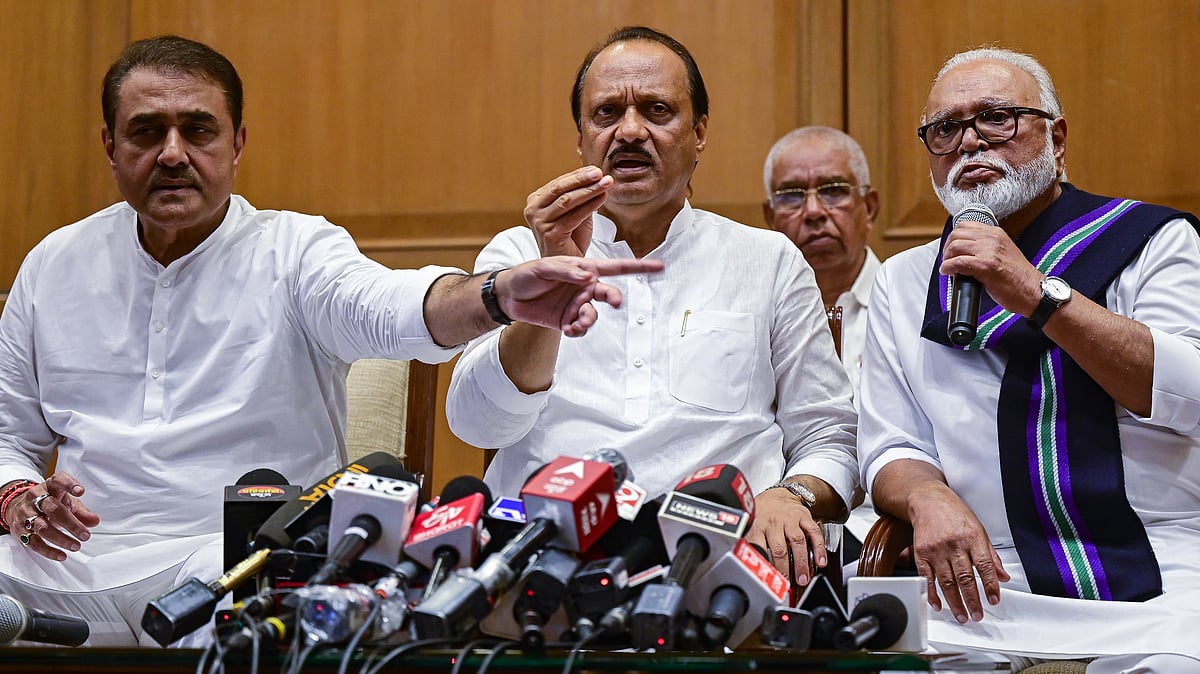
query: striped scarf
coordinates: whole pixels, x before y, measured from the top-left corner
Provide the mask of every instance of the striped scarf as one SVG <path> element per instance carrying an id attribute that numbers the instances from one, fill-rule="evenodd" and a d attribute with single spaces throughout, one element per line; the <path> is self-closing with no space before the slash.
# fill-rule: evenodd
<path id="1" fill-rule="evenodd" d="M 1161 574 L 1144 528 L 1126 496 L 1115 402 L 1073 359 L 1023 318 L 999 307 L 985 292 L 981 299 L 979 326 L 975 340 L 963 347 L 953 346 L 946 336 L 950 280 L 937 272 L 942 260 L 940 252 L 932 270 L 922 336 L 951 348 L 967 350 L 1000 349 L 1009 354 L 1001 385 L 997 416 L 1000 461 L 1007 518 L 1032 591 L 1044 595 L 1099 600 L 1143 601 L 1161 594 Z M 1157 229 L 1170 220 L 1185 217 L 1197 224 L 1194 216 L 1141 202 L 1090 195 L 1064 183 L 1062 195 L 1033 221 L 1015 243 L 1041 272 L 1064 278 L 1076 293 L 1106 307 L 1106 288 L 1135 257 Z M 942 237 L 943 244 L 951 229 L 949 219 Z"/>

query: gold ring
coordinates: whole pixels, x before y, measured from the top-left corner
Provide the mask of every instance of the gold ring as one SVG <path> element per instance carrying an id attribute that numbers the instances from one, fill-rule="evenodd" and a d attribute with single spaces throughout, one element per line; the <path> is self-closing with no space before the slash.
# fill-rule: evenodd
<path id="1" fill-rule="evenodd" d="M 36 497 L 32 505 L 39 514 L 45 514 L 41 504 L 43 500 L 45 500 L 51 496 L 47 493 Z"/>
<path id="2" fill-rule="evenodd" d="M 24 527 L 26 531 L 32 531 L 34 521 L 38 518 L 44 516 L 39 513 L 25 519 L 24 522 Z"/>
<path id="3" fill-rule="evenodd" d="M 22 545 L 25 547 L 29 547 L 31 541 L 34 535 L 35 534 L 29 533 L 22 533 L 19 537 Z"/>

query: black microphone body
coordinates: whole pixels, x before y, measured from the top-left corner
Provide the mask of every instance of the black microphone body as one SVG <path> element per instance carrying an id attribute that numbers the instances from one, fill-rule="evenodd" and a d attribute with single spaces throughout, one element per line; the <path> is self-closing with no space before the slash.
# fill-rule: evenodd
<path id="1" fill-rule="evenodd" d="M 979 307 L 980 299 L 984 290 L 982 285 L 976 278 L 958 273 L 952 281 L 951 301 L 947 329 L 947 334 L 951 342 L 959 346 L 965 346 L 974 340 L 978 324 Z M 990 208 L 982 204 L 974 203 L 966 206 L 953 216 L 952 226 L 957 227 L 962 221 L 972 221 L 998 227 L 998 220 Z"/>
<path id="2" fill-rule="evenodd" d="M 8 645 L 17 640 L 74 647 L 80 646 L 88 639 L 90 632 L 88 625 L 84 620 L 71 616 L 61 615 L 26 607 L 14 598 L 6 595 L 0 595 L 0 646 Z"/>
<path id="3" fill-rule="evenodd" d="M 352 519 L 335 547 L 330 551 L 324 564 L 308 581 L 308 585 L 326 584 L 333 580 L 353 562 L 359 558 L 365 550 L 379 540 L 383 527 L 377 518 L 369 514 L 361 514 Z"/>
<path id="4" fill-rule="evenodd" d="M 877 650 L 886 648 L 897 641 L 904 632 L 908 622 L 908 612 L 902 600 L 892 594 L 878 593 L 867 597 L 859 601 L 852 612 L 849 623 L 835 634 L 833 641 L 834 646 L 839 650 L 846 651 L 863 648 L 870 650 Z"/>

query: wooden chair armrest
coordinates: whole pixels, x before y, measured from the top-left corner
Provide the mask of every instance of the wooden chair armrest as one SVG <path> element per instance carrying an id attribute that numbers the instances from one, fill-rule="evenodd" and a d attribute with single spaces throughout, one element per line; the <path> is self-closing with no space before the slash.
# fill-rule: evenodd
<path id="1" fill-rule="evenodd" d="M 913 531 L 910 524 L 893 516 L 884 514 L 870 529 L 863 543 L 857 574 L 861 576 L 890 576 L 894 573 L 897 562 L 904 550 L 911 547 L 913 540 Z"/>

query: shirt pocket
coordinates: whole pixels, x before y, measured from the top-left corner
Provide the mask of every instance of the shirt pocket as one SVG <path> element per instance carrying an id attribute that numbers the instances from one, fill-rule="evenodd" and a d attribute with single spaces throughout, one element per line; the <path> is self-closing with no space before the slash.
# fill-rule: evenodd
<path id="1" fill-rule="evenodd" d="M 671 395 L 681 402 L 720 412 L 735 412 L 745 407 L 755 364 L 755 315 L 748 313 L 713 311 L 688 311 L 685 316 L 679 330 L 671 330 L 669 346 L 669 383 Z"/>

